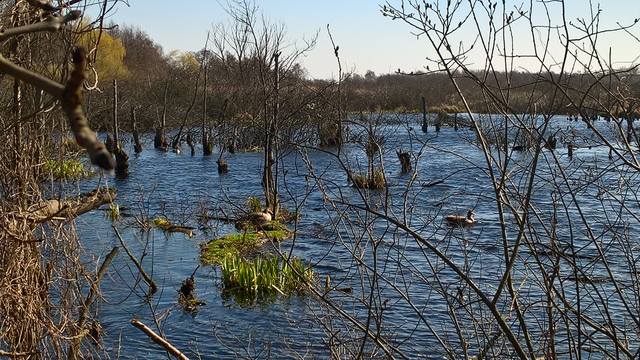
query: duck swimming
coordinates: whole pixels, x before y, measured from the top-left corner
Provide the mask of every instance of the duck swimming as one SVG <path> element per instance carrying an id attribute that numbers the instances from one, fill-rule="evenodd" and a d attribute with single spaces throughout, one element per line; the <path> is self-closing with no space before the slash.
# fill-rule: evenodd
<path id="1" fill-rule="evenodd" d="M 467 226 L 475 224 L 478 221 L 475 219 L 475 215 L 474 213 L 471 209 L 467 212 L 467 216 L 455 215 L 450 215 L 446 216 L 445 220 L 452 226 Z"/>

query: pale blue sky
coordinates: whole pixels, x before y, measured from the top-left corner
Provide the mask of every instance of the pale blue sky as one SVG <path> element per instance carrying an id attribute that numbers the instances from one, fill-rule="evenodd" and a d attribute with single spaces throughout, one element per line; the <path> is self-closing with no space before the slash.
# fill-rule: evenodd
<path id="1" fill-rule="evenodd" d="M 379 6 L 383 1 L 368 0 L 256 0 L 264 13 L 271 21 L 284 23 L 292 40 L 310 36 L 320 29 L 317 47 L 301 61 L 311 76 L 325 78 L 336 76 L 337 69 L 326 30 L 326 25 L 330 24 L 334 38 L 339 46 L 344 68 L 363 74 L 369 69 L 379 74 L 392 72 L 399 68 L 406 71 L 419 70 L 426 64 L 425 59 L 430 53 L 424 40 L 418 40 L 410 34 L 411 29 L 399 21 L 392 21 L 380 15 Z M 219 1 L 212 0 L 129 0 L 130 7 L 120 4 L 111 18 L 114 22 L 137 25 L 163 46 L 165 52 L 176 49 L 189 51 L 201 49 L 207 32 L 213 24 L 226 22 L 228 18 Z M 615 26 L 616 21 L 630 22 L 635 18 L 640 18 L 640 0 L 601 0 L 603 27 Z M 636 61 L 640 53 L 640 43 L 628 35 L 602 37 L 602 47 L 613 47 L 614 62 L 621 64 Z M 566 0 L 570 20 L 588 15 L 589 0 Z M 461 32 L 460 39 L 469 42 L 475 35 L 472 31 Z M 508 8 L 524 1 L 507 0 Z M 528 33 L 515 34 L 517 47 L 519 38 L 524 38 Z M 634 27 L 633 34 L 640 39 L 640 29 Z M 391 2 L 398 4 L 400 0 Z"/>

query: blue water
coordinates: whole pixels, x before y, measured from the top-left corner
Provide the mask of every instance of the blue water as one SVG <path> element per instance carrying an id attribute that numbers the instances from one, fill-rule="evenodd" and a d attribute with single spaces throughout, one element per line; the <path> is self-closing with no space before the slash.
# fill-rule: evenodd
<path id="1" fill-rule="evenodd" d="M 161 288 L 153 297 L 146 298 L 147 288 L 128 257 L 121 251 L 101 285 L 103 301 L 97 309 L 104 331 L 102 343 L 106 355 L 124 358 L 159 358 L 167 355 L 128 322 L 135 317 L 156 330 L 154 316 L 168 340 L 192 358 L 285 357 L 326 358 L 330 355 L 326 326 L 340 331 L 339 336 L 352 342 L 345 343 L 343 357 L 353 357 L 348 349 L 359 350 L 361 332 L 349 333 L 353 326 L 312 296 L 297 297 L 246 307 L 222 296 L 219 272 L 215 267 L 200 267 L 195 274 L 197 296 L 206 303 L 195 313 L 185 312 L 178 304 L 178 290 L 182 281 L 198 267 L 201 243 L 234 230 L 227 224 L 211 222 L 203 229 L 196 219 L 202 208 L 221 216 L 220 207 L 228 214 L 244 206 L 247 196 L 261 196 L 262 153 L 225 154 L 231 172 L 219 176 L 216 169 L 217 156 L 203 157 L 199 148 L 193 158 L 185 145 L 182 154 L 154 151 L 150 137 L 146 139 L 144 152 L 134 156 L 130 143 L 130 175 L 125 181 L 101 176 L 69 186 L 87 190 L 105 182 L 118 190 L 117 202 L 126 216 L 116 223 L 128 246 L 139 257 L 144 253 L 143 265 Z M 382 309 L 380 333 L 409 358 L 440 358 L 445 355 L 431 329 L 457 351 L 461 350 L 442 292 L 469 294 L 469 289 L 426 248 L 385 221 L 331 199 L 363 205 L 364 199 L 349 183 L 335 156 L 323 151 L 304 148 L 291 150 L 282 160 L 280 192 L 287 208 L 300 207 L 301 217 L 296 238 L 282 243 L 280 248 L 313 263 L 321 292 L 327 274 L 335 286 L 353 288 L 353 293 L 331 292 L 328 298 L 361 322 L 366 324 L 372 273 L 363 266 L 373 267 L 372 240 L 379 240 L 377 268 L 382 276 L 373 303 Z M 407 221 L 408 225 L 469 273 L 479 287 L 493 294 L 505 266 L 494 192 L 488 177 L 488 166 L 471 130 L 444 127 L 440 133 L 422 133 L 416 116 L 408 116 L 395 125 L 381 125 L 378 131 L 384 135 L 384 169 L 389 185 L 388 192 L 362 192 L 373 208 L 384 213 L 384 204 L 392 217 Z M 637 175 L 609 159 L 607 150 L 578 123 L 556 118 L 552 128 L 589 135 L 578 143 L 572 160 L 560 144 L 555 154 L 579 190 L 574 192 L 595 235 L 606 248 L 608 259 L 621 280 L 629 280 L 628 265 L 611 229 L 626 229 L 630 239 L 637 239 L 637 220 L 628 215 L 621 221 L 603 218 L 604 210 L 620 212 L 620 205 L 597 196 L 599 185 L 589 179 L 591 174 L 603 171 L 601 186 L 624 198 L 630 212 L 638 214 Z M 559 210 L 558 243 L 569 244 L 569 220 L 573 221 L 574 243 L 588 274 L 605 275 L 599 262 L 589 260 L 596 250 L 587 237 L 565 184 L 555 188 L 549 180 L 560 175 L 550 150 L 543 150 L 532 200 L 540 220 L 531 215 L 529 234 L 549 226 L 552 210 L 552 195 L 569 203 L 567 214 Z M 98 210 L 78 218 L 77 227 L 87 261 L 98 261 L 119 243 L 103 210 Z M 527 320 L 543 322 L 546 293 L 529 249 L 524 244 L 513 278 L 526 296 Z M 143 232 L 135 224 L 134 217 L 151 219 L 164 215 L 174 222 L 198 228 L 193 238 L 154 230 Z M 532 155 L 518 152 L 509 166 L 513 171 L 508 187 L 524 192 Z M 422 151 L 415 180 L 410 187 L 411 175 L 401 175 L 395 151 L 399 149 Z M 451 213 L 463 214 L 472 207 L 480 223 L 469 229 L 452 229 L 443 224 L 443 217 Z M 354 169 L 366 169 L 366 158 L 361 146 L 348 143 L 340 157 Z M 615 296 L 607 301 L 618 325 L 629 324 L 629 317 Z M 506 214 L 510 242 L 518 234 L 512 214 Z M 575 282 L 565 282 L 567 298 L 575 297 Z M 540 331 L 533 331 L 534 346 L 542 347 Z M 611 137 L 610 125 L 600 121 L 597 127 Z M 604 292 L 611 291 L 610 282 L 593 285 Z M 479 304 L 472 307 L 487 317 L 489 312 Z M 439 269 L 440 285 L 435 280 L 431 267 Z M 477 353 L 478 343 L 470 342 L 471 353 Z M 441 179 L 445 181 L 435 186 L 422 186 Z M 346 213 L 341 220 L 333 206 Z M 562 279 L 572 274 L 563 266 Z M 618 192 L 614 189 L 623 180 L 627 182 Z M 385 357 L 381 351 L 366 357 Z M 506 314 L 510 304 L 501 304 Z M 312 175 L 323 177 L 318 184 Z M 327 199 L 318 189 L 326 190 Z"/>

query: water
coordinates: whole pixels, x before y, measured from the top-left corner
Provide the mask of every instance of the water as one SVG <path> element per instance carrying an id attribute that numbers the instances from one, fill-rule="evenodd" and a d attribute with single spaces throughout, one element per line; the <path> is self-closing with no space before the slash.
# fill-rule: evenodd
<path id="1" fill-rule="evenodd" d="M 130 176 L 125 180 L 105 180 L 118 191 L 117 201 L 126 217 L 116 224 L 126 243 L 137 257 L 145 254 L 142 264 L 158 284 L 161 290 L 147 301 L 146 288 L 128 257 L 122 251 L 101 285 L 103 301 L 99 306 L 99 320 L 104 328 L 103 341 L 105 355 L 124 358 L 161 358 L 165 353 L 128 322 L 135 317 L 156 330 L 154 316 L 168 340 L 192 358 L 266 357 L 329 357 L 328 336 L 320 320 L 329 312 L 312 297 L 295 297 L 244 308 L 222 296 L 219 272 L 213 267 L 200 267 L 195 274 L 197 296 L 207 304 L 192 314 L 179 308 L 177 289 L 199 264 L 200 244 L 234 229 L 229 225 L 212 222 L 207 230 L 199 229 L 193 238 L 152 229 L 148 234 L 133 225 L 133 216 L 153 218 L 165 215 L 175 223 L 197 227 L 197 209 L 232 211 L 243 206 L 247 196 L 261 196 L 261 153 L 226 154 L 231 172 L 221 176 L 216 171 L 217 156 L 202 157 L 199 148 L 196 157 L 189 156 L 187 146 L 183 154 L 156 152 L 148 141 L 141 155 L 130 155 Z M 450 269 L 439 270 L 440 285 L 431 274 L 431 267 L 440 268 L 442 263 L 407 234 L 381 220 L 338 203 L 334 204 L 348 215 L 341 221 L 309 173 L 305 157 L 294 151 L 283 160 L 281 191 L 286 207 L 302 206 L 297 238 L 281 243 L 282 249 L 313 263 L 320 282 L 329 274 L 334 285 L 353 288 L 352 295 L 333 291 L 330 298 L 363 323 L 368 319 L 366 310 L 372 273 L 362 266 L 374 266 L 369 237 L 363 235 L 363 227 L 382 240 L 376 265 L 382 275 L 376 303 L 382 310 L 384 325 L 381 332 L 409 357 L 443 357 L 435 334 L 456 346 L 457 339 L 441 290 L 469 292 Z M 384 166 L 389 186 L 389 212 L 397 219 L 407 218 L 407 223 L 469 273 L 481 289 L 494 292 L 505 264 L 494 196 L 484 156 L 473 142 L 474 134 L 468 129 L 443 128 L 440 134 L 419 132 L 418 117 L 409 116 L 408 124 L 382 125 L 379 130 L 385 137 Z M 634 194 L 638 186 L 637 176 L 612 170 L 606 149 L 598 145 L 575 149 L 573 161 L 567 157 L 565 147 L 555 152 L 574 182 L 584 184 L 576 194 L 596 236 L 602 236 L 604 243 L 612 241 L 611 223 L 601 218 L 605 208 L 620 211 L 619 204 L 598 200 L 598 187 L 588 179 L 589 173 L 606 168 L 603 187 L 613 189 L 624 177 L 628 193 L 620 192 L 631 212 L 639 213 Z M 555 188 L 548 180 L 558 175 L 556 166 L 541 161 L 532 201 L 543 221 L 532 218 L 532 231 L 543 231 L 552 214 L 552 194 L 568 202 L 569 213 L 559 215 L 558 242 L 566 245 L 570 240 L 567 222 L 579 214 L 566 188 Z M 350 186 L 334 155 L 310 149 L 305 153 L 316 176 L 322 176 L 321 186 L 331 198 L 363 205 L 360 193 Z M 80 216 L 77 228 L 88 261 L 98 261 L 119 243 L 103 210 Z M 547 298 L 533 266 L 521 265 L 533 256 L 524 245 L 514 277 L 523 284 L 532 301 L 527 317 L 531 321 L 544 314 L 542 305 L 534 301 Z M 424 151 L 418 163 L 418 179 L 408 189 L 409 175 L 401 175 L 395 149 Z M 441 218 L 450 213 L 464 214 L 468 208 L 474 208 L 480 223 L 470 229 L 452 229 L 444 225 Z M 531 167 L 530 154 L 514 154 L 510 187 L 522 189 L 526 183 L 525 171 Z M 363 148 L 349 143 L 342 158 L 356 169 L 367 168 Z M 573 225 L 575 247 L 586 246 L 578 253 L 594 255 L 595 250 L 582 225 Z M 614 244 L 608 249 L 612 267 L 623 279 L 628 264 L 619 257 L 623 251 Z M 611 299 L 610 308 L 620 324 L 629 320 L 621 304 Z M 583 125 L 554 118 L 554 129 L 574 128 L 580 133 L 586 133 Z M 629 218 L 615 226 L 626 228 L 631 239 L 637 238 L 637 219 Z M 357 338 L 337 315 L 333 325 L 349 340 Z M 583 260 L 588 273 L 605 275 L 600 263 Z M 384 205 L 384 192 L 366 193 L 371 204 Z M 513 241 L 518 232 L 512 215 L 507 214 L 509 239 Z M 106 179 L 94 178 L 77 185 L 87 191 Z M 574 283 L 567 283 L 567 297 L 575 296 Z M 610 126 L 602 121 L 598 128 L 610 135 Z M 605 292 L 611 284 L 596 285 Z M 434 186 L 422 186 L 440 180 L 445 181 Z M 399 294 L 399 290 L 411 300 L 411 304 Z M 544 157 L 551 158 L 551 153 L 544 149 Z"/>

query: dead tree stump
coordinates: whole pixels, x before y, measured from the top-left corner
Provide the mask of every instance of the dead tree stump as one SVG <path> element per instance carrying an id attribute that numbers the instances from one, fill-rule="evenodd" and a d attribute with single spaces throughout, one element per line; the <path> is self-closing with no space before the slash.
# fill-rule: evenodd
<path id="1" fill-rule="evenodd" d="M 426 101 L 424 95 L 422 98 L 422 111 L 423 115 L 422 126 L 422 131 L 425 133 L 429 132 L 428 131 L 427 113 L 426 106 Z"/>
<path id="2" fill-rule="evenodd" d="M 116 148 L 114 151 L 116 161 L 115 174 L 117 178 L 122 179 L 128 177 L 128 155 L 120 148 Z"/>
<path id="3" fill-rule="evenodd" d="M 115 150 L 116 146 L 113 136 L 111 134 L 107 134 L 105 145 L 108 151 L 113 154 Z"/>
<path id="4" fill-rule="evenodd" d="M 229 169 L 228 168 L 228 164 L 223 158 L 219 158 L 217 161 L 217 166 L 219 175 L 220 174 L 224 174 L 228 173 Z"/>
<path id="5" fill-rule="evenodd" d="M 190 133 L 188 133 L 187 136 L 186 141 L 191 150 L 191 156 L 194 156 L 195 154 L 195 148 L 192 137 Z"/>
<path id="6" fill-rule="evenodd" d="M 399 160 L 401 164 L 401 173 L 405 174 L 411 171 L 412 169 L 411 158 L 409 152 L 405 152 L 401 150 L 397 151 L 396 152 Z"/>

